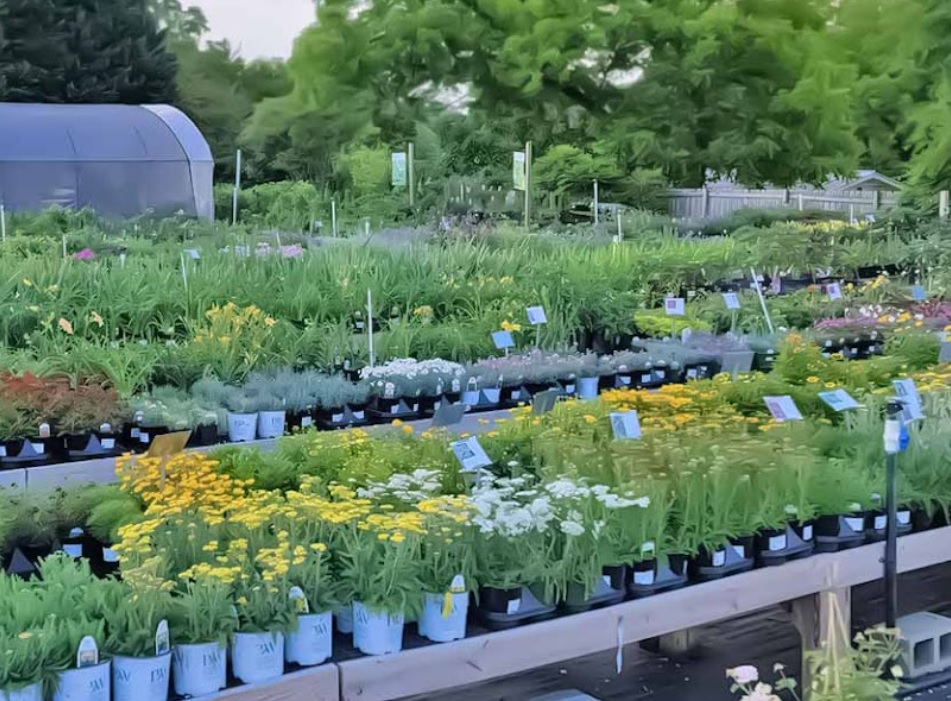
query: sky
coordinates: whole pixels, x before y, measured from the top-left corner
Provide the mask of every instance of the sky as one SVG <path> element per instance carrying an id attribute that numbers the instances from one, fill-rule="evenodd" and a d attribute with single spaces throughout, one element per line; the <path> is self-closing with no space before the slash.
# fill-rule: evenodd
<path id="1" fill-rule="evenodd" d="M 228 39 L 239 54 L 247 59 L 279 57 L 286 58 L 290 56 L 293 42 L 303 29 L 315 20 L 316 13 L 314 0 L 188 0 L 182 5 L 197 5 L 206 15 L 210 28 L 210 39 Z"/>

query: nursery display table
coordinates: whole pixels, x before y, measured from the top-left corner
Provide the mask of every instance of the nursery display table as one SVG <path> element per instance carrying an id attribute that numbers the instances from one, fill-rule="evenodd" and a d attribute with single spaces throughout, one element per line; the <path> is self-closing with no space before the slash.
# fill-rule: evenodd
<path id="1" fill-rule="evenodd" d="M 790 603 L 806 648 L 821 644 L 825 623 L 836 600 L 848 626 L 851 587 L 881 579 L 884 544 L 877 543 L 837 553 L 816 555 L 808 558 L 601 609 L 453 642 L 410 649 L 392 656 L 349 659 L 286 676 L 273 684 L 230 690 L 216 697 L 246 701 L 305 701 L 337 699 L 341 701 L 384 701 L 434 692 L 477 683 L 628 644 L 747 614 L 777 604 Z M 898 572 L 908 572 L 951 561 L 951 526 L 903 537 L 898 542 Z"/>

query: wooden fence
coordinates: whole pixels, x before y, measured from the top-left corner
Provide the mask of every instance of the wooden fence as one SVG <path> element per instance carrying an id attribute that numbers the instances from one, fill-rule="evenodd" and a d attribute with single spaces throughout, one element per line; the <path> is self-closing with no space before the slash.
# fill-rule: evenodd
<path id="1" fill-rule="evenodd" d="M 898 200 L 898 193 L 877 191 L 835 191 L 780 189 L 756 190 L 721 190 L 702 188 L 698 189 L 674 189 L 670 190 L 669 212 L 674 218 L 697 221 L 709 221 L 725 218 L 738 210 L 751 208 L 766 209 L 777 209 L 786 208 L 802 210 L 820 210 L 840 212 L 854 219 L 863 219 L 867 215 L 894 206 Z"/>

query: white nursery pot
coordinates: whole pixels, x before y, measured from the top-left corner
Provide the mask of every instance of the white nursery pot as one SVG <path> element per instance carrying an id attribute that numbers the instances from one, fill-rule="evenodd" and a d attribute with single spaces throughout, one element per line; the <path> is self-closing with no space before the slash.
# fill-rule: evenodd
<path id="1" fill-rule="evenodd" d="M 338 631 L 343 634 L 353 634 L 353 612 L 352 605 L 342 607 L 334 612 L 336 620 L 336 626 Z"/>
<path id="2" fill-rule="evenodd" d="M 230 442 L 246 442 L 253 441 L 256 436 L 258 420 L 258 416 L 256 413 L 250 414 L 240 414 L 228 412 L 228 433 Z"/>
<path id="3" fill-rule="evenodd" d="M 298 615 L 298 627 L 294 632 L 287 634 L 285 642 L 285 660 L 304 666 L 314 666 L 322 663 L 332 656 L 332 616 L 330 612 L 315 614 Z"/>
<path id="4" fill-rule="evenodd" d="M 53 701 L 110 701 L 111 687 L 110 660 L 94 666 L 68 670 L 59 673 L 57 687 L 53 697 Z"/>
<path id="5" fill-rule="evenodd" d="M 286 411 L 262 411 L 258 413 L 258 423 L 257 432 L 259 437 L 263 439 L 283 436 L 285 432 L 286 418 Z"/>
<path id="6" fill-rule="evenodd" d="M 443 617 L 443 610 L 445 595 L 439 594 L 425 593 L 422 612 L 418 624 L 419 634 L 435 642 L 447 642 L 466 638 L 466 624 L 469 601 L 469 594 L 464 592 L 451 595 L 452 601 L 452 607 L 449 616 Z"/>
<path id="7" fill-rule="evenodd" d="M 0 701 L 43 701 L 43 693 L 42 682 L 38 682 L 31 685 L 12 691 L 0 690 Z"/>
<path id="8" fill-rule="evenodd" d="M 599 377 L 584 377 L 577 380 L 577 394 L 579 398 L 585 400 L 596 399 L 598 396 Z"/>
<path id="9" fill-rule="evenodd" d="M 234 634 L 231 653 L 232 659 L 232 670 L 235 677 L 245 683 L 256 683 L 272 680 L 281 677 L 284 671 L 285 643 L 283 633 L 239 633 Z"/>
<path id="10" fill-rule="evenodd" d="M 171 652 L 160 656 L 139 658 L 118 656 L 112 658 L 112 673 L 113 701 L 166 701 L 168 697 L 171 662 Z"/>
<path id="11" fill-rule="evenodd" d="M 480 394 L 480 390 L 468 390 L 463 392 L 461 398 L 461 403 L 470 406 L 475 406 L 479 404 Z"/>
<path id="12" fill-rule="evenodd" d="M 177 645 L 173 648 L 172 655 L 173 685 L 176 696 L 201 696 L 215 693 L 226 687 L 227 657 L 226 647 L 214 641 L 213 643 Z"/>
<path id="13" fill-rule="evenodd" d="M 404 617 L 402 613 L 396 614 L 372 612 L 359 602 L 353 602 L 353 642 L 355 647 L 365 654 L 370 655 L 383 655 L 396 653 L 401 651 L 404 625 Z"/>

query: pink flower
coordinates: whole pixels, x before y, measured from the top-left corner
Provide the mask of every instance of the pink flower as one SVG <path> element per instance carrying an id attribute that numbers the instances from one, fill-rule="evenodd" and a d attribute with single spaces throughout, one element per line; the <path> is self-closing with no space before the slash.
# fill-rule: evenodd
<path id="1" fill-rule="evenodd" d="M 85 248 L 80 251 L 72 255 L 73 259 L 80 260 L 91 260 L 96 258 L 96 254 L 91 248 Z"/>
<path id="2" fill-rule="evenodd" d="M 281 246 L 281 253 L 282 257 L 287 258 L 297 258 L 302 257 L 303 253 L 302 245 L 289 245 L 287 246 Z"/>

